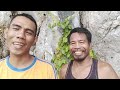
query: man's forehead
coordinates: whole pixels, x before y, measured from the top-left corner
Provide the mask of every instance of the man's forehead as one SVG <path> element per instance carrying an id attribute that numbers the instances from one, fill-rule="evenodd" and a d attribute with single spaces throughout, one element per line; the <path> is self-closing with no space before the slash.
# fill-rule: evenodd
<path id="1" fill-rule="evenodd" d="M 18 16 L 16 17 L 12 20 L 10 25 L 16 24 L 17 25 L 24 25 L 22 26 L 29 25 L 27 26 L 34 28 L 32 27 L 36 27 L 35 26 L 34 22 L 28 18 L 27 18 L 23 16 Z M 34 25 L 34 26 L 33 26 L 33 25 Z"/>
<path id="2" fill-rule="evenodd" d="M 76 37 L 80 36 L 81 37 L 85 36 L 86 38 L 86 34 L 85 33 L 81 33 L 75 32 L 76 33 L 72 33 L 71 36 L 72 37 Z"/>
<path id="3" fill-rule="evenodd" d="M 15 21 L 19 21 L 23 19 L 24 20 L 28 20 L 32 22 L 34 22 L 28 18 L 24 16 L 16 16 L 16 17 L 12 19 L 11 23 Z"/>

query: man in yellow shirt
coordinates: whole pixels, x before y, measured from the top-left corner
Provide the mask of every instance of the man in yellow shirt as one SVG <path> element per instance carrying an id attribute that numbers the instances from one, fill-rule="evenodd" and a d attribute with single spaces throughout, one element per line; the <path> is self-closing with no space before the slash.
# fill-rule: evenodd
<path id="1" fill-rule="evenodd" d="M 11 20 L 9 25 L 6 31 L 5 32 L 5 36 L 7 45 L 10 52 L 10 55 L 5 58 L 3 58 L 0 62 L 0 79 L 55 79 L 56 77 L 56 73 L 54 68 L 52 64 L 44 60 L 40 60 L 36 57 L 32 55 L 29 54 L 29 53 L 31 46 L 35 45 L 35 44 L 37 40 L 37 24 L 35 20 L 31 15 L 23 13 L 24 14 L 18 14 L 14 16 L 13 17 Z"/>

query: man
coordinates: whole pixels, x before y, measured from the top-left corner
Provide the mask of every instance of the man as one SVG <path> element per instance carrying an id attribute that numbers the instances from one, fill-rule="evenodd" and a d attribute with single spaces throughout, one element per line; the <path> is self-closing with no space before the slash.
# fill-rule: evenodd
<path id="1" fill-rule="evenodd" d="M 32 55 L 29 54 L 29 53 L 31 46 L 35 45 L 35 44 L 37 40 L 37 25 L 35 20 L 31 15 L 23 13 L 24 14 L 18 14 L 14 16 L 13 17 L 5 33 L 5 36 L 8 48 L 10 52 L 10 55 L 0 61 L 0 78 L 3 79 L 54 79 L 56 78 L 55 71 L 52 64 L 49 63 L 44 60 L 40 60 L 36 57 Z"/>
<path id="2" fill-rule="evenodd" d="M 89 52 L 91 48 L 91 40 L 92 36 L 90 32 L 87 29 L 83 28 L 74 28 L 70 33 L 68 37 L 68 41 L 70 45 L 70 49 L 72 56 L 73 54 L 74 59 L 75 60 L 73 60 L 67 64 L 63 65 L 60 71 L 60 78 L 63 79 L 118 79 L 118 77 L 116 73 L 111 66 L 111 65 L 105 62 L 98 60 L 96 60 L 90 57 Z"/>

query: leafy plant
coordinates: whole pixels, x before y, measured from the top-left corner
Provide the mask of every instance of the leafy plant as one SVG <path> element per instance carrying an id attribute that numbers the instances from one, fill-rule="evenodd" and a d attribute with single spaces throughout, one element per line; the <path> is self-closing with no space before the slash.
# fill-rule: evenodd
<path id="1" fill-rule="evenodd" d="M 50 28 L 54 28 L 56 26 L 60 27 L 60 29 L 61 27 L 63 31 L 62 32 L 62 36 L 59 41 L 58 43 L 58 47 L 56 49 L 55 55 L 54 56 L 52 60 L 52 61 L 55 65 L 55 67 L 57 70 L 58 71 L 59 71 L 63 64 L 67 63 L 69 60 L 72 60 L 72 55 L 70 55 L 69 46 L 67 39 L 67 37 L 69 34 L 72 28 L 72 27 L 69 21 L 70 21 L 71 17 L 66 18 L 63 22 L 58 21 L 52 25 L 49 25 Z"/>
<path id="2" fill-rule="evenodd" d="M 97 57 L 94 50 L 92 48 L 89 53 L 92 58 L 97 59 Z"/>

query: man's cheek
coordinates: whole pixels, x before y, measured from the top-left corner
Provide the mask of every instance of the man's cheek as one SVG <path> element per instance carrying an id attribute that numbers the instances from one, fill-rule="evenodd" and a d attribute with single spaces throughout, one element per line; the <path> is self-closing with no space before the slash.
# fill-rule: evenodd
<path id="1" fill-rule="evenodd" d="M 76 49 L 72 48 L 70 49 L 71 53 L 74 53 L 76 51 L 74 50 Z"/>

